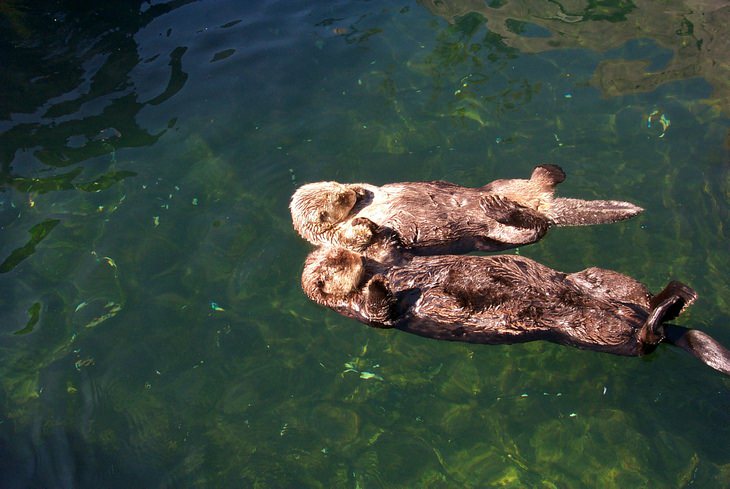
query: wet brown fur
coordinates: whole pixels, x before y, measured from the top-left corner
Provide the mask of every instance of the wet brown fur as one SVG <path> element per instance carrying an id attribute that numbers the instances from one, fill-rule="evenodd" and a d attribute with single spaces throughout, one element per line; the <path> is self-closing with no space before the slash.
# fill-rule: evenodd
<path id="1" fill-rule="evenodd" d="M 641 208 L 625 202 L 613 201 L 566 199 L 554 197 L 555 187 L 566 178 L 561 168 L 555 165 L 542 165 L 535 168 L 530 179 L 497 180 L 479 188 L 469 188 L 442 181 L 394 183 L 378 187 L 367 184 L 342 184 L 335 182 L 320 182 L 302 186 L 293 195 L 290 206 L 294 227 L 300 235 L 313 244 L 344 247 L 377 258 L 384 248 L 395 247 L 417 254 L 463 253 L 475 250 L 497 251 L 535 242 L 542 238 L 551 226 L 584 225 L 613 222 L 631 217 L 641 212 Z"/>
<path id="2" fill-rule="evenodd" d="M 515 255 L 475 256 L 446 255 L 429 257 L 403 255 L 398 263 L 387 266 L 343 249 L 322 247 L 309 254 L 301 277 L 304 291 L 314 301 L 372 326 L 394 328 L 435 339 L 493 344 L 505 344 L 542 340 L 591 350 L 634 356 L 650 353 L 664 339 L 662 325 L 673 313 L 652 318 L 654 299 L 676 301 L 675 314 L 697 298 L 691 288 L 678 283 L 670 284 L 666 292 L 654 296 L 638 281 L 614 271 L 592 268 L 571 274 L 561 273 L 527 258 Z M 347 286 L 326 287 L 322 284 L 333 275 L 328 268 L 333 263 L 350 263 L 358 269 L 358 285 L 348 282 Z M 344 260 L 342 256 L 350 254 L 353 258 Z"/>

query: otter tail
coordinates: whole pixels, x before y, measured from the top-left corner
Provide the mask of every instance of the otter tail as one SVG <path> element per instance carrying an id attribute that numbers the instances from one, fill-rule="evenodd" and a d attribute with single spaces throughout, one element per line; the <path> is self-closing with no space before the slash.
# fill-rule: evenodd
<path id="1" fill-rule="evenodd" d="M 710 367 L 729 376 L 730 376 L 730 351 L 713 338 L 702 331 L 666 324 L 664 326 L 665 340 L 670 343 L 683 349 Z"/>
<path id="2" fill-rule="evenodd" d="M 567 198 L 554 198 L 547 213 L 552 222 L 558 226 L 579 226 L 611 223 L 631 218 L 641 213 L 644 209 L 628 202 L 607 200 L 587 200 Z"/>

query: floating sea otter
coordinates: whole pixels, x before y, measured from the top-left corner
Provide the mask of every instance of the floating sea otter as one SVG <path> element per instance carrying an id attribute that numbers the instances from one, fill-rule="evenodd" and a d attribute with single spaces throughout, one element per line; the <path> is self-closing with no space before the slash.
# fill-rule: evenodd
<path id="1" fill-rule="evenodd" d="M 497 180 L 479 188 L 468 188 L 441 181 L 396 183 L 379 187 L 367 184 L 342 184 L 335 182 L 319 182 L 302 186 L 293 195 L 290 206 L 294 227 L 302 237 L 314 244 L 336 245 L 373 257 L 370 246 L 376 236 L 387 236 L 390 244 L 418 255 L 479 251 L 498 251 L 535 242 L 542 238 L 550 226 L 573 226 L 609 223 L 630 218 L 644 210 L 628 202 L 554 197 L 555 186 L 566 179 L 563 170 L 555 165 L 542 165 L 535 168 L 530 179 Z"/>
<path id="2" fill-rule="evenodd" d="M 592 350 L 630 356 L 640 356 L 651 352 L 663 341 L 681 347 L 714 369 L 730 375 L 730 352 L 704 332 L 664 323 L 675 318 L 697 298 L 692 288 L 674 281 L 655 297 L 638 281 L 614 271 L 592 268 L 570 274 L 561 273 L 527 258 L 515 255 L 473 256 L 448 255 L 427 257 L 403 255 L 395 264 L 388 266 L 341 248 L 321 247 L 308 255 L 302 277 L 302 288 L 311 299 L 340 313 L 375 327 L 392 328 L 435 339 L 490 344 L 507 344 L 541 340 Z"/>

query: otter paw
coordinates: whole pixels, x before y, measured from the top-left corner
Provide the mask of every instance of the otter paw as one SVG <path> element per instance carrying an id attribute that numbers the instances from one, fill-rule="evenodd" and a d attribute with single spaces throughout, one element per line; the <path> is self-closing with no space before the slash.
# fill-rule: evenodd
<path id="1" fill-rule="evenodd" d="M 368 282 L 365 287 L 364 295 L 365 299 L 365 308 L 372 325 L 379 327 L 392 327 L 394 320 L 392 310 L 395 303 L 395 298 L 385 277 L 379 274 L 372 277 Z"/>
<path id="2" fill-rule="evenodd" d="M 341 235 L 340 240 L 341 245 L 356 251 L 362 251 L 372 242 L 377 225 L 368 219 L 364 218 L 356 218 L 344 229 Z"/>

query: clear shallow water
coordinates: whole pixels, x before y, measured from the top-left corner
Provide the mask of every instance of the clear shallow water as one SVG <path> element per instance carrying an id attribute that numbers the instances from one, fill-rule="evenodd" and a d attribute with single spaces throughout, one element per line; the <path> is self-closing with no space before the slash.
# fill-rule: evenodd
<path id="1" fill-rule="evenodd" d="M 701 300 L 680 320 L 730 345 L 727 229 L 729 186 L 727 47 L 719 34 L 729 11 L 702 4 L 605 3 L 570 6 L 537 2 L 491 2 L 491 8 L 456 2 L 246 2 L 170 2 L 85 11 L 73 4 L 12 3 L 0 8 L 3 98 L 0 102 L 0 233 L 0 480 L 2 487 L 723 487 L 730 484 L 730 381 L 679 351 L 666 347 L 643 359 L 622 358 L 539 343 L 501 347 L 439 343 L 396 332 L 369 329 L 308 302 L 299 289 L 299 272 L 309 247 L 292 231 L 286 204 L 297 184 L 320 180 L 383 182 L 440 179 L 476 186 L 497 178 L 527 176 L 536 163 L 557 162 L 569 173 L 560 195 L 631 200 L 647 209 L 638 219 L 612 226 L 552 230 L 544 241 L 518 251 L 564 272 L 597 265 L 632 275 L 656 290 L 675 277 L 697 289 Z M 362 379 L 345 364 L 383 378 Z M 662 113 L 670 122 L 665 132 L 658 121 Z"/>

